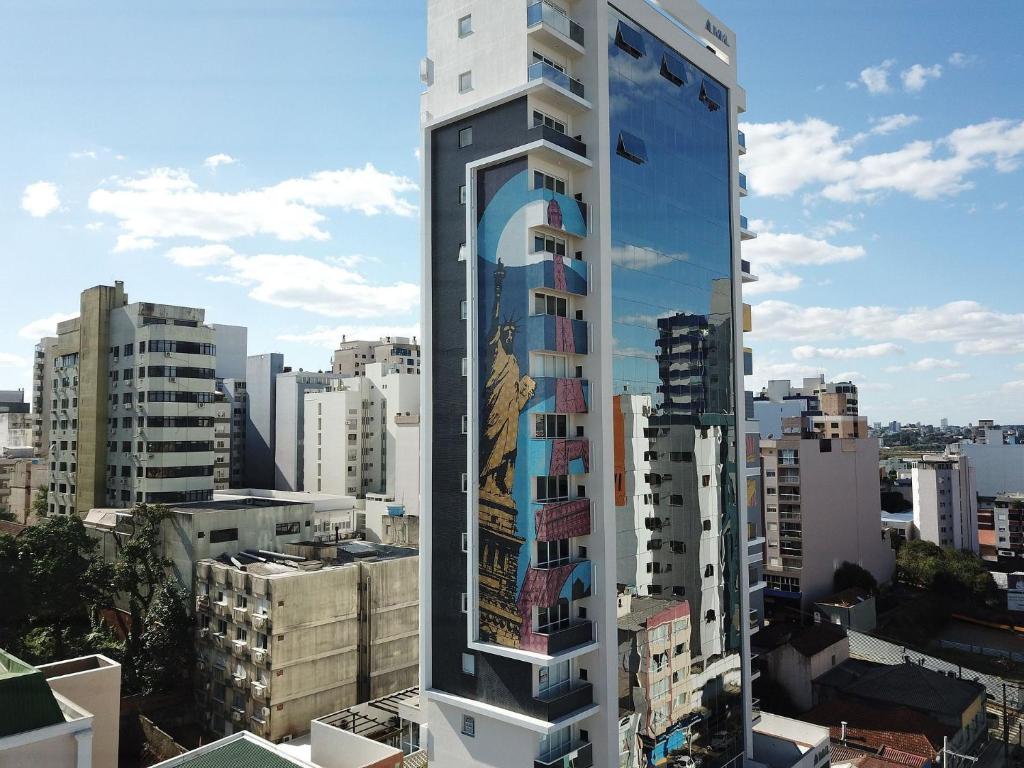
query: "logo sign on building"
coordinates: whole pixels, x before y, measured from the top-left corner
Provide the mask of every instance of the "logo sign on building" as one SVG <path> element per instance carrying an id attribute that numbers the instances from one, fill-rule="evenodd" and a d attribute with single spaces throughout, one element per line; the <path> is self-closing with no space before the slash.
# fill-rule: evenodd
<path id="1" fill-rule="evenodd" d="M 714 37 L 725 46 L 730 46 L 727 32 L 719 28 L 708 19 L 705 26 L 706 31 Z"/>
<path id="2" fill-rule="evenodd" d="M 1024 612 L 1024 572 L 1010 573 L 1008 579 L 1007 604 L 1008 610 Z"/>

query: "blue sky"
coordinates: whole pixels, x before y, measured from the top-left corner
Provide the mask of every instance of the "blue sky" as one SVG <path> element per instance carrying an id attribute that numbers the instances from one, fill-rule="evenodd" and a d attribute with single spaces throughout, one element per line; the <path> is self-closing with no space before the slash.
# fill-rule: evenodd
<path id="1" fill-rule="evenodd" d="M 353 0 L 138 3 L 0 0 L 0 248 L 8 274 L 6 300 L 0 306 L 0 387 L 26 385 L 33 339 L 76 310 L 81 287 L 123 279 L 131 298 L 207 307 L 209 321 L 249 325 L 251 352 L 282 351 L 294 367 L 321 368 L 339 337 L 414 332 L 418 316 L 418 61 L 423 52 L 424 3 L 372 3 Z M 1024 315 L 1018 297 L 1024 134 L 1024 59 L 1015 32 L 1024 27 L 1024 5 L 1014 2 L 860 2 L 720 0 L 707 5 L 737 31 L 741 79 L 748 92 L 746 169 L 753 192 L 742 205 L 761 235 L 743 251 L 762 278 L 748 299 L 754 306 L 755 387 L 769 377 L 845 374 L 862 385 L 862 411 L 873 420 L 1023 421 L 1017 403 L 1024 392 Z"/>

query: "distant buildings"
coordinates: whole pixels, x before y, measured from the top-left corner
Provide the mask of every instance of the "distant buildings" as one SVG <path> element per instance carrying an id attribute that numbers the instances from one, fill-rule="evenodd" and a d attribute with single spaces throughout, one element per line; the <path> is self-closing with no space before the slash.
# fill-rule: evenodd
<path id="1" fill-rule="evenodd" d="M 30 413 L 30 404 L 26 402 L 24 390 L 0 390 L 0 455 L 30 457 L 34 455 L 33 448 L 39 419 L 34 413 Z"/>
<path id="2" fill-rule="evenodd" d="M 121 691 L 121 666 L 102 655 L 87 656 L 33 667 L 0 649 L 0 765 L 8 768 L 117 768 L 118 761 Z"/>
<path id="3" fill-rule="evenodd" d="M 245 378 L 248 400 L 245 449 L 245 486 L 252 488 L 275 488 L 275 476 L 276 384 L 278 375 L 286 370 L 283 355 L 279 353 L 267 353 L 247 357 Z"/>
<path id="4" fill-rule="evenodd" d="M 0 510 L 5 510 L 14 516 L 15 521 L 24 524 L 34 524 L 36 519 L 32 510 L 34 501 L 41 490 L 47 488 L 49 475 L 45 461 L 37 458 L 12 458 L 0 457 Z"/>
<path id="5" fill-rule="evenodd" d="M 979 553 L 978 520 L 978 503 L 975 482 L 975 471 L 969 458 L 965 455 L 958 456 L 926 455 L 913 464 L 912 474 L 913 496 L 913 519 L 919 538 L 947 547 Z"/>
<path id="6" fill-rule="evenodd" d="M 272 487 L 279 490 L 294 491 L 307 490 L 305 470 L 305 393 L 335 386 L 342 378 L 337 374 L 286 370 L 277 374 L 274 388 L 276 401 L 274 412 L 275 423 L 274 436 L 274 478 Z"/>
<path id="7" fill-rule="evenodd" d="M 400 370 L 412 374 L 418 374 L 420 370 L 420 346 L 415 338 L 392 336 L 383 337 L 376 341 L 348 340 L 343 335 L 342 342 L 332 355 L 332 372 L 346 378 L 366 375 L 367 366 L 378 362 L 389 370 Z"/>

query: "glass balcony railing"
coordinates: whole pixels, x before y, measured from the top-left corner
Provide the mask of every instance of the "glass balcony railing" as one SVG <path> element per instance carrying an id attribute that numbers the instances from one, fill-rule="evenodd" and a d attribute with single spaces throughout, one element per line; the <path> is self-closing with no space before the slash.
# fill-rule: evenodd
<path id="1" fill-rule="evenodd" d="M 745 135 L 743 131 L 738 131 L 737 134 L 738 145 L 742 148 L 746 149 L 745 139 Z"/>
<path id="2" fill-rule="evenodd" d="M 551 127 L 543 125 L 537 125 L 530 129 L 529 134 L 537 138 L 546 140 L 558 146 L 582 157 L 587 157 L 587 149 L 586 144 L 579 139 L 570 136 Z"/>
<path id="3" fill-rule="evenodd" d="M 749 230 L 749 225 L 748 218 L 742 214 L 740 217 L 740 225 L 741 229 Z"/>
<path id="4" fill-rule="evenodd" d="M 739 188 L 744 191 L 747 191 L 747 179 L 745 173 L 738 173 L 739 183 Z"/>
<path id="5" fill-rule="evenodd" d="M 528 67 L 528 81 L 543 79 L 567 91 L 580 98 L 585 98 L 583 85 L 580 81 L 573 78 L 564 71 L 546 62 L 536 62 Z"/>
<path id="6" fill-rule="evenodd" d="M 751 265 L 749 261 L 745 260 L 741 260 L 741 269 L 744 274 L 751 274 Z"/>
<path id="7" fill-rule="evenodd" d="M 527 28 L 532 27 L 543 22 L 559 33 L 581 46 L 584 46 L 584 32 L 583 28 L 560 10 L 546 2 L 536 2 L 527 7 Z"/>
<path id="8" fill-rule="evenodd" d="M 534 768 L 591 768 L 593 764 L 593 750 L 590 742 L 577 741 L 566 748 L 552 750 L 536 759 L 534 763 Z"/>

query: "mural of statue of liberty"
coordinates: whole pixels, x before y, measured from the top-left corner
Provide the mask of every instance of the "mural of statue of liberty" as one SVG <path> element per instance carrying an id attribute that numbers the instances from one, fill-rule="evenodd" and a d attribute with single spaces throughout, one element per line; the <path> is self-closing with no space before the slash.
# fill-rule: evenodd
<path id="1" fill-rule="evenodd" d="M 479 608 L 480 640 L 512 647 L 520 647 L 522 619 L 516 605 L 517 575 L 519 556 L 524 540 L 517 532 L 517 509 L 512 493 L 514 479 L 520 416 L 535 392 L 536 384 L 530 376 L 521 374 L 519 362 L 514 353 L 514 344 L 517 327 L 515 318 L 501 318 L 501 292 L 506 270 L 499 259 L 494 278 L 494 309 L 488 345 L 486 380 L 481 399 L 479 456 Z"/>

